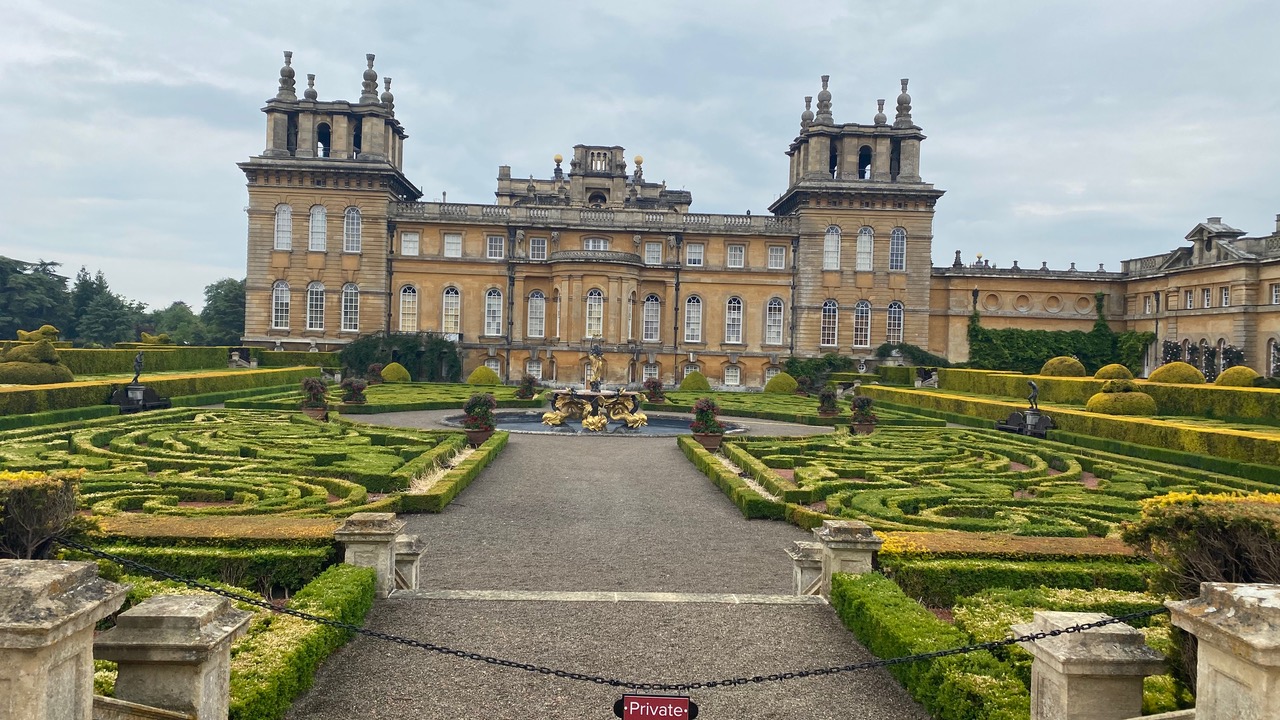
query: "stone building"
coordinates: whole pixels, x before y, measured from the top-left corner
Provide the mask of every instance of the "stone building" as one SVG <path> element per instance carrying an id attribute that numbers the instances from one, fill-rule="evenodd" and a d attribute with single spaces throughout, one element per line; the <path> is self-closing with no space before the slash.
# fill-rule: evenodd
<path id="1" fill-rule="evenodd" d="M 976 301 L 989 327 L 1089 328 L 1093 321 L 1093 294 L 1106 292 L 1108 318 L 1118 330 L 1164 321 L 1161 338 L 1177 330 L 1246 347 L 1246 360 L 1263 370 L 1258 343 L 1276 345 L 1277 328 L 1254 311 L 1265 299 L 1262 281 L 1280 274 L 1275 240 L 1214 236 L 1215 254 L 1158 261 L 1128 261 L 1122 272 L 1030 271 L 960 265 L 932 268 L 933 215 L 942 191 L 921 179 L 922 129 L 915 124 L 905 78 L 890 121 L 882 99 L 867 123 L 836 123 L 826 75 L 816 99 L 806 98 L 798 134 L 784 150 L 790 159 L 786 189 L 765 215 L 691 213 L 692 193 L 646 180 L 642 156 L 629 160 L 620 146 L 576 145 L 566 168 L 559 154 L 547 177 L 527 177 L 500 166 L 494 203 L 428 202 L 402 172 L 406 131 L 396 118 L 390 78 L 380 81 L 369 54 L 359 101 L 320 101 L 311 75 L 299 100 L 290 52 L 285 54 L 277 95 L 266 102 L 267 142 L 263 153 L 239 164 L 249 182 L 246 344 L 285 349 L 337 349 L 361 334 L 378 331 L 442 333 L 457 339 L 464 351 L 466 372 L 483 363 L 511 381 L 525 374 L 562 383 L 586 382 L 588 352 L 598 344 L 604 353 L 606 384 L 637 382 L 652 376 L 673 383 L 695 368 L 722 387 L 761 386 L 791 355 L 812 356 L 833 352 L 869 359 L 883 342 L 908 342 L 960 361 L 967 356 L 966 321 Z M 1204 271 L 1206 287 L 1230 274 L 1236 305 L 1203 328 L 1159 301 L 1149 314 L 1134 311 L 1143 296 L 1178 294 L 1181 273 Z"/>

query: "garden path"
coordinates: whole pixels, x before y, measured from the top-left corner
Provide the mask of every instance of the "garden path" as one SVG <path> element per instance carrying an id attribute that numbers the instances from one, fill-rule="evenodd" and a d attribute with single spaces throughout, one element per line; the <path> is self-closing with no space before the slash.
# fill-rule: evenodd
<path id="1" fill-rule="evenodd" d="M 404 518 L 428 543 L 422 594 L 380 601 L 369 616 L 368 627 L 473 651 L 575 671 L 641 681 L 687 681 L 758 675 L 855 662 L 869 658 L 826 605 L 791 596 L 791 567 L 783 548 L 811 535 L 785 523 L 744 520 L 733 505 L 683 457 L 672 438 L 611 438 L 513 434 L 505 452 L 441 514 Z M 315 687 L 294 705 L 288 717 L 294 720 L 341 718 L 606 718 L 620 690 L 468 662 L 360 638 L 333 655 L 317 675 Z M 704 718 L 928 718 L 886 672 L 874 672 L 694 693 Z M 446 411 L 362 417 L 378 424 L 434 428 Z M 750 421 L 754 433 L 809 434 L 823 429 Z"/>

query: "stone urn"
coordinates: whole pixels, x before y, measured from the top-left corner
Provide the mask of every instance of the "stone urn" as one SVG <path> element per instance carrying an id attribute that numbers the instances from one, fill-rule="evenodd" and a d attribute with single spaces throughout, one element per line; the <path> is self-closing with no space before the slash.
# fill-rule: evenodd
<path id="1" fill-rule="evenodd" d="M 305 407 L 301 409 L 304 414 L 313 419 L 322 422 L 328 422 L 328 407 Z"/>
<path id="2" fill-rule="evenodd" d="M 876 430 L 876 422 L 855 422 L 850 425 L 853 434 L 858 435 L 870 435 Z"/>
<path id="3" fill-rule="evenodd" d="M 469 444 L 474 447 L 478 447 L 490 438 L 494 434 L 495 430 L 491 429 L 476 430 L 470 429 L 463 429 L 467 436 Z"/>
<path id="4" fill-rule="evenodd" d="M 724 437 L 722 433 L 698 433 L 694 432 L 693 436 L 697 442 L 703 446 L 709 452 L 716 452 L 720 447 Z"/>

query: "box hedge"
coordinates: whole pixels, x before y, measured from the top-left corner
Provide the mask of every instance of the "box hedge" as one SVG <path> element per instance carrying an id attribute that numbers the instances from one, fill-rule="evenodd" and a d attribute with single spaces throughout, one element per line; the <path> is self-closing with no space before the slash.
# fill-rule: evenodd
<path id="1" fill-rule="evenodd" d="M 918 376 L 917 372 L 919 368 L 912 366 L 899 366 L 881 365 L 876 370 L 877 375 L 881 382 L 892 385 L 913 386 Z"/>
<path id="2" fill-rule="evenodd" d="M 316 352 L 259 350 L 254 347 L 251 351 L 252 357 L 257 358 L 259 367 L 292 367 L 303 366 L 333 368 L 343 366 L 336 352 Z"/>
<path id="3" fill-rule="evenodd" d="M 335 545 L 312 547 L 288 547 L 264 545 L 246 548 L 228 547 L 220 545 L 160 546 L 129 544 L 100 545 L 100 550 L 185 577 L 217 581 L 263 592 L 279 586 L 293 592 L 300 589 L 336 560 Z"/>
<path id="4" fill-rule="evenodd" d="M 482 470 L 498 456 L 505 447 L 509 439 L 509 433 L 502 431 L 495 433 L 471 454 L 451 469 L 425 493 L 406 493 L 398 497 L 398 511 L 407 513 L 440 512 L 479 475 Z"/>
<path id="5" fill-rule="evenodd" d="M 1039 374 L 1043 376 L 1062 377 L 1083 377 L 1087 375 L 1084 365 L 1074 357 L 1066 356 L 1059 356 L 1050 359 L 1043 364 Z"/>
<path id="6" fill-rule="evenodd" d="M 1157 570 L 1153 564 L 1134 562 L 1099 561 L 1008 561 L 984 559 L 899 559 L 886 562 L 884 569 L 907 595 L 933 607 L 951 607 L 959 598 L 993 588 L 1051 587 L 1056 588 L 1104 588 L 1117 590 L 1146 591 L 1149 577 Z"/>

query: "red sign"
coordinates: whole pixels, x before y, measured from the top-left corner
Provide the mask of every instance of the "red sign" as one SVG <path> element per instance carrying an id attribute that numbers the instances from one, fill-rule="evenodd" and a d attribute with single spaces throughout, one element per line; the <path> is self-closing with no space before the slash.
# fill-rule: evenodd
<path id="1" fill-rule="evenodd" d="M 692 720 L 698 716 L 698 706 L 687 697 L 643 695 L 625 695 L 614 703 L 614 711 L 616 716 L 625 720 L 659 720 L 663 719 Z"/>

